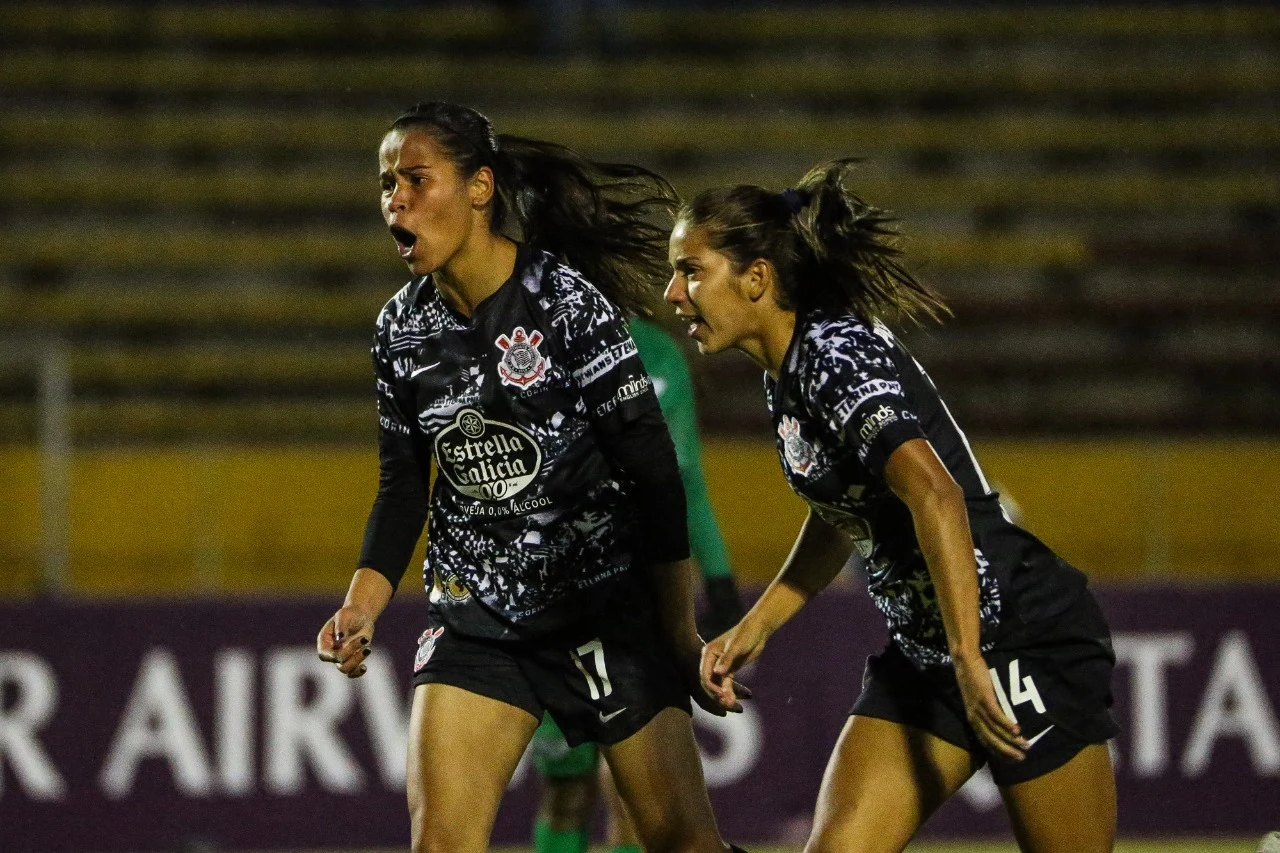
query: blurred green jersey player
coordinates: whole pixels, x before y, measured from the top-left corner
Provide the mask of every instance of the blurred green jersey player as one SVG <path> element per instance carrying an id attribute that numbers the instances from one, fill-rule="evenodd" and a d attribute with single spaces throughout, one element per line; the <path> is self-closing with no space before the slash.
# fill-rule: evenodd
<path id="1" fill-rule="evenodd" d="M 726 548 L 712 510 L 702 470 L 693 387 L 687 362 L 676 341 L 653 322 L 636 317 L 628 325 L 646 369 L 655 386 L 659 403 L 673 440 L 687 500 L 690 547 L 704 577 L 707 606 L 698 623 L 703 637 L 709 639 L 732 627 L 743 614 L 736 585 L 730 570 Z M 530 747 L 533 764 L 546 781 L 533 836 L 537 853 L 585 853 L 599 789 L 604 787 L 609 809 L 609 839 L 613 853 L 640 853 L 640 847 L 624 815 L 605 768 L 597 778 L 598 749 L 592 742 L 570 748 L 553 720 L 547 714 L 535 734 Z"/>

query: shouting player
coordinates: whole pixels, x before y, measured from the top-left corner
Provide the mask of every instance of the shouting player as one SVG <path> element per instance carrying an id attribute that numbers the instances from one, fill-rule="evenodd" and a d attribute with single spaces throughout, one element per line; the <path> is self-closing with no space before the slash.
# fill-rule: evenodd
<path id="1" fill-rule="evenodd" d="M 662 278 L 665 233 L 653 221 L 673 208 L 674 192 L 661 177 L 634 166 L 591 163 L 563 146 L 495 134 L 488 118 L 466 107 L 432 101 L 415 106 L 394 120 L 379 149 L 382 213 L 398 251 L 414 276 L 378 316 L 373 348 L 380 426 L 380 485 L 346 601 L 317 636 L 319 654 L 352 678 L 363 674 L 376 623 L 404 571 L 430 510 L 425 582 L 429 590 L 428 624 L 416 653 L 408 762 L 408 796 L 415 851 L 485 851 L 501 796 L 544 711 L 552 715 L 570 743 L 599 742 L 645 848 L 723 853 L 692 733 L 689 696 L 722 714 L 724 710 L 700 688 L 685 503 L 674 447 L 621 312 L 640 309 L 656 276 Z M 431 462 L 439 471 L 427 495 Z"/>
<path id="2" fill-rule="evenodd" d="M 692 553 L 703 576 L 707 608 L 698 625 L 702 636 L 714 637 L 731 627 L 742 615 L 742 608 L 723 540 L 711 506 L 701 466 L 693 386 L 687 362 L 677 343 L 656 324 L 638 317 L 628 325 L 642 361 L 650 377 L 674 442 L 685 495 Z M 607 835 L 611 853 L 639 853 L 640 847 L 607 773 L 597 775 L 598 751 L 594 743 L 585 743 L 575 747 L 568 746 L 551 716 L 546 717 L 532 739 L 533 762 L 545 781 L 534 829 L 534 853 L 585 853 L 598 793 L 603 789 L 608 812 Z"/>
<path id="3" fill-rule="evenodd" d="M 891 333 L 884 322 L 942 315 L 946 306 L 898 264 L 890 218 L 849 191 L 845 182 L 854 161 L 843 160 L 816 167 L 796 187 L 777 194 L 752 185 L 709 190 L 681 209 L 669 246 L 674 273 L 666 293 L 703 353 L 739 348 L 762 367 L 784 476 L 811 508 L 793 550 L 776 578 L 739 624 L 706 646 L 702 664 L 703 683 L 730 709 L 738 700 L 731 674 L 760 655 L 769 637 L 832 580 L 855 548 L 866 561 L 870 594 L 888 622 L 891 639 L 884 652 L 869 659 L 859 695 L 829 763 L 819 796 L 809 851 L 901 851 L 924 820 L 986 762 L 1000 787 L 1020 845 L 1026 851 L 1110 851 L 1115 828 L 1115 787 L 1106 741 L 1118 731 L 1109 711 L 1113 652 L 1107 626 L 1080 572 L 1006 517 L 961 432 L 923 369 Z"/>

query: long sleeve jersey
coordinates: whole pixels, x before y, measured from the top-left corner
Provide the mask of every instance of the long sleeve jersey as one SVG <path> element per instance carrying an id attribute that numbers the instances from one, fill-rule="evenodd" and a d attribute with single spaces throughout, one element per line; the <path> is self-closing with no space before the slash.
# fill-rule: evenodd
<path id="1" fill-rule="evenodd" d="M 638 318 L 631 321 L 630 330 L 646 369 L 652 381 L 674 444 L 687 501 L 687 513 L 691 551 L 704 577 L 709 578 L 731 577 L 731 571 L 726 547 L 713 511 L 701 464 L 701 446 L 699 441 L 694 390 L 688 364 L 676 341 L 655 323 Z"/>
<path id="2" fill-rule="evenodd" d="M 424 578 L 432 602 L 454 631 L 484 638 L 534 637 L 571 628 L 582 612 L 617 593 L 617 583 L 634 567 L 689 556 L 685 503 L 674 452 L 654 390 L 621 315 L 589 282 L 545 252 L 521 246 L 512 277 L 465 318 L 448 306 L 428 276 L 415 280 L 388 302 L 378 320 L 372 351 L 379 405 L 381 480 L 359 564 L 382 572 L 395 586 L 406 567 L 429 507 L 430 524 Z M 438 471 L 427 497 L 431 461 Z"/>

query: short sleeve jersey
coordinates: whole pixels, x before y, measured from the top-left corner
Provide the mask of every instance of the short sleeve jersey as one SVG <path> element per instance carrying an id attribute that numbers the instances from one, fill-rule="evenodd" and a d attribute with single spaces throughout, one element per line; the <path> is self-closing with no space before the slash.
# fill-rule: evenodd
<path id="1" fill-rule="evenodd" d="M 424 478 L 431 458 L 437 467 L 429 501 L 429 532 L 424 578 L 431 600 L 446 623 L 459 633 L 486 638 L 529 637 L 564 629 L 632 567 L 636 527 L 626 488 L 615 476 L 596 439 L 600 431 L 615 430 L 659 405 L 621 314 L 587 280 L 546 253 L 521 246 L 513 276 L 465 318 L 449 307 L 427 276 L 411 282 L 384 307 L 377 324 L 374 351 L 381 428 L 412 439 Z"/>
<path id="2" fill-rule="evenodd" d="M 870 595 L 887 620 L 892 640 L 919 666 L 951 663 L 941 613 L 907 506 L 887 487 L 884 467 L 895 448 L 912 439 L 927 439 L 964 492 L 977 562 L 982 646 L 986 652 L 1025 625 L 1046 619 L 1066 608 L 1084 587 L 1084 576 L 1007 518 L 963 435 L 925 371 L 883 325 L 866 323 L 853 316 L 802 312 L 777 381 L 765 376 L 766 396 L 777 434 L 777 448 L 784 473 L 790 485 L 824 521 L 850 534 L 867 566 Z"/>

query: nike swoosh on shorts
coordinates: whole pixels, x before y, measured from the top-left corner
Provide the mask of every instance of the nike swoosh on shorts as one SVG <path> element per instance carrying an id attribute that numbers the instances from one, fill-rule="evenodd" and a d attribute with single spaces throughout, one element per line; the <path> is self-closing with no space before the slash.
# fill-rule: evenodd
<path id="1" fill-rule="evenodd" d="M 1028 749 L 1033 746 L 1051 730 L 1055 727 L 1056 724 L 1052 724 L 1040 732 L 1035 736 L 1027 741 L 1027 747 Z"/>

